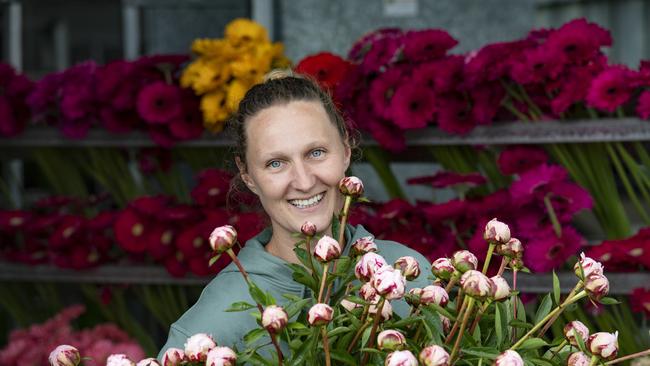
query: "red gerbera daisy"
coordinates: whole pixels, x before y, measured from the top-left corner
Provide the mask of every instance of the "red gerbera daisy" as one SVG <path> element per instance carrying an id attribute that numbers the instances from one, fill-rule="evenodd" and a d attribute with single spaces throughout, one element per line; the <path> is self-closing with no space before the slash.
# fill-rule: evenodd
<path id="1" fill-rule="evenodd" d="M 147 247 L 147 242 L 146 238 L 149 230 L 150 223 L 146 218 L 133 209 L 127 208 L 119 214 L 114 224 L 114 228 L 115 238 L 118 245 L 128 252 L 135 253 L 141 253 L 145 251 Z"/>
<path id="2" fill-rule="evenodd" d="M 308 56 L 304 58 L 296 65 L 295 70 L 301 73 L 313 76 L 319 83 L 323 87 L 332 91 L 344 77 L 350 67 L 350 63 L 339 56 L 328 52 L 322 52 L 317 54 Z"/>

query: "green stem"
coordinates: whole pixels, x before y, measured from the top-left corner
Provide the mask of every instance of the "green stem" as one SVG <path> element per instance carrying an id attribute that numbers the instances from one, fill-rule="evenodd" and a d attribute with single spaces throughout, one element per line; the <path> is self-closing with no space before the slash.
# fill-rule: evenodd
<path id="1" fill-rule="evenodd" d="M 544 204 L 546 208 L 553 227 L 555 233 L 558 238 L 562 238 L 562 229 L 556 213 L 554 209 L 550 200 L 550 195 L 553 193 L 548 193 L 544 198 Z"/>
<path id="2" fill-rule="evenodd" d="M 329 343 L 326 326 L 321 326 L 321 331 L 323 342 L 323 350 L 324 348 L 326 366 L 331 366 L 331 360 L 330 356 Z"/>
<path id="3" fill-rule="evenodd" d="M 545 334 L 549 327 L 556 321 L 560 314 L 558 314 L 552 318 L 551 319 L 540 331 L 537 335 L 537 337 L 541 337 L 544 333 Z M 583 286 L 583 282 L 579 281 L 576 285 L 570 292 L 567 296 L 565 300 L 572 298 L 579 289 Z"/>
<path id="4" fill-rule="evenodd" d="M 379 324 L 379 322 L 382 316 L 382 311 L 384 304 L 386 298 L 382 297 L 379 302 L 377 306 L 377 311 L 375 315 L 368 342 L 367 348 L 373 348 L 376 336 L 376 332 Z M 360 366 L 364 366 L 367 362 L 370 354 L 371 353 L 365 352 Z"/>
<path id="5" fill-rule="evenodd" d="M 466 311 L 459 329 L 458 335 L 454 344 L 450 358 L 450 363 L 453 364 L 457 354 L 459 350 L 461 340 L 462 340 L 467 323 L 471 314 L 471 311 L 474 305 L 474 300 L 472 297 L 468 296 L 469 299 Z"/>
<path id="6" fill-rule="evenodd" d="M 592 355 L 589 366 L 593 366 L 597 365 L 598 361 L 598 356 L 594 355 Z"/>
<path id="7" fill-rule="evenodd" d="M 484 264 L 482 271 L 483 274 L 486 274 L 489 264 L 491 260 L 492 255 L 496 246 L 496 243 L 490 242 L 489 245 Z"/>
<path id="8" fill-rule="evenodd" d="M 636 193 L 629 180 L 620 160 L 611 145 L 612 144 L 606 144 L 606 148 L 622 183 L 626 190 L 629 198 L 632 202 L 635 208 L 643 220 L 646 224 L 650 223 L 650 218 L 640 202 Z"/>
<path id="9" fill-rule="evenodd" d="M 320 303 L 323 298 L 324 291 L 326 287 L 326 282 L 328 270 L 330 262 L 326 262 L 323 267 L 323 272 L 320 285 L 318 297 L 318 303 Z"/>
<path id="10" fill-rule="evenodd" d="M 606 362 L 605 365 L 610 365 L 629 360 L 634 359 L 636 358 L 650 355 L 650 349 L 646 349 L 646 350 L 632 354 L 628 355 Z"/>

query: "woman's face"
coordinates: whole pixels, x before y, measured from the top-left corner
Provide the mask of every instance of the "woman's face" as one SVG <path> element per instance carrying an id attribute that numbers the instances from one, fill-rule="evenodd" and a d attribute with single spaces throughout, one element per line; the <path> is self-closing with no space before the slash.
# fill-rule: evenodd
<path id="1" fill-rule="evenodd" d="M 287 104 L 273 106 L 260 111 L 246 122 L 245 130 L 247 141 L 246 160 L 246 170 L 240 165 L 243 180 L 247 185 L 259 198 L 272 223 L 274 233 L 283 235 L 299 232 L 302 225 L 307 220 L 313 222 L 320 232 L 327 231 L 330 226 L 333 213 L 340 210 L 342 202 L 337 183 L 344 177 L 350 161 L 350 148 L 343 141 L 337 129 L 319 101 L 294 101 Z"/>

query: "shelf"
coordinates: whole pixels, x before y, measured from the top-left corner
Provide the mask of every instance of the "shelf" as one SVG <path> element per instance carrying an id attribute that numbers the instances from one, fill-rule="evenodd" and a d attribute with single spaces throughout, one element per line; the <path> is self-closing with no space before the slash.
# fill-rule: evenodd
<path id="1" fill-rule="evenodd" d="M 168 274 L 163 266 L 134 266 L 108 265 L 89 270 L 79 271 L 62 269 L 51 266 L 31 266 L 12 263 L 0 262 L 0 281 L 25 282 L 87 283 L 118 284 L 160 284 L 183 285 L 203 285 L 208 283 L 212 277 L 200 277 L 189 275 L 182 278 L 175 278 Z M 611 294 L 630 294 L 633 289 L 646 286 L 650 281 L 650 273 L 644 272 L 637 272 L 633 273 L 605 273 L 610 282 Z M 518 287 L 528 293 L 547 293 L 552 291 L 552 273 L 536 274 L 519 273 L 518 278 Z M 562 272 L 558 274 L 560 280 L 562 293 L 568 293 L 577 283 L 577 277 L 571 272 Z M 505 277 L 512 283 L 511 273 L 507 272 Z"/>
<path id="2" fill-rule="evenodd" d="M 510 122 L 478 127 L 465 136 L 451 135 L 432 127 L 423 129 L 406 131 L 407 146 L 482 145 L 568 143 L 650 141 L 650 121 L 628 118 L 622 119 L 611 119 L 539 122 L 535 123 Z M 113 134 L 101 129 L 92 129 L 85 138 L 77 140 L 65 138 L 59 131 L 51 127 L 32 127 L 16 138 L 0 138 L 0 147 L 22 148 L 27 147 L 149 147 L 155 145 L 146 133 L 139 132 L 124 134 Z M 202 138 L 177 143 L 178 147 L 230 147 L 233 142 L 224 134 L 213 135 L 207 132 Z M 378 142 L 364 135 L 362 146 L 377 146 Z"/>

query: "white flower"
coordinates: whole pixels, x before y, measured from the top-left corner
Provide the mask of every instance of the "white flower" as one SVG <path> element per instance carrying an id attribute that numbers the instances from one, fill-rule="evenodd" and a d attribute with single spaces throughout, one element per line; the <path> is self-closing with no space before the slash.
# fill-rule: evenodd
<path id="1" fill-rule="evenodd" d="M 422 364 L 426 366 L 448 366 L 450 356 L 445 349 L 437 345 L 433 345 L 423 348 L 419 355 L 419 359 Z"/>
<path id="2" fill-rule="evenodd" d="M 417 366 L 418 364 L 417 360 L 413 354 L 410 351 L 407 350 L 403 351 L 394 351 L 388 355 L 385 361 L 385 366 Z"/>
<path id="3" fill-rule="evenodd" d="M 592 334 L 588 339 L 587 343 L 587 347 L 591 352 L 592 354 L 597 355 L 603 359 L 607 360 L 615 358 L 617 354 L 618 350 L 618 330 L 614 333 L 600 332 Z"/>
<path id="4" fill-rule="evenodd" d="M 496 359 L 494 365 L 499 366 L 523 366 L 524 362 L 520 355 L 515 351 L 511 350 L 507 350 L 499 355 Z"/>
<path id="5" fill-rule="evenodd" d="M 135 366 L 135 363 L 131 360 L 124 354 L 113 354 L 109 355 L 106 361 L 106 366 Z"/>
<path id="6" fill-rule="evenodd" d="M 400 269 L 406 279 L 410 281 L 416 279 L 420 274 L 420 269 L 419 264 L 415 258 L 411 256 L 404 256 L 397 259 L 394 264 L 395 268 Z"/>
<path id="7" fill-rule="evenodd" d="M 586 257 L 584 253 L 581 253 L 580 257 L 581 257 L 579 261 L 574 265 L 574 271 L 580 279 L 584 279 L 588 277 L 593 274 L 604 275 L 604 269 L 603 265 L 599 262 L 589 257 Z M 582 267 L 582 277 L 580 271 L 580 267 Z"/>
<path id="8" fill-rule="evenodd" d="M 589 366 L 590 364 L 590 357 L 585 354 L 582 352 L 574 352 L 568 357 L 567 362 L 567 366 Z"/>
<path id="9" fill-rule="evenodd" d="M 580 336 L 585 344 L 589 336 L 589 329 L 581 322 L 576 320 L 570 322 L 566 324 L 564 328 L 564 332 L 565 336 L 570 343 L 570 344 L 574 346 L 578 346 L 576 339 L 576 334 Z"/>
<path id="10" fill-rule="evenodd" d="M 159 362 L 158 362 L 156 358 L 148 358 L 141 360 L 135 365 L 138 366 L 161 366 Z"/>
<path id="11" fill-rule="evenodd" d="M 426 305 L 434 303 L 444 308 L 447 304 L 449 300 L 449 296 L 445 289 L 440 286 L 434 285 L 430 285 L 423 288 L 420 295 L 420 303 Z"/>
<path id="12" fill-rule="evenodd" d="M 317 303 L 310 308 L 308 312 L 308 321 L 310 325 L 315 326 L 324 325 L 329 323 L 332 319 L 333 313 L 333 309 L 328 304 L 322 303 Z"/>
<path id="13" fill-rule="evenodd" d="M 464 273 L 460 280 L 460 283 L 464 292 L 468 295 L 481 300 L 485 299 L 490 293 L 490 286 L 489 279 L 485 275 L 478 271 L 474 270 L 469 270 Z"/>
<path id="14" fill-rule="evenodd" d="M 493 243 L 504 244 L 510 240 L 511 236 L 510 230 L 507 224 L 501 222 L 494 218 L 486 224 L 484 234 L 484 239 L 489 242 Z"/>
<path id="15" fill-rule="evenodd" d="M 339 258 L 341 254 L 341 247 L 337 241 L 329 236 L 325 235 L 319 239 L 314 249 L 314 256 L 321 262 L 328 262 L 335 259 Z"/>
<path id="16" fill-rule="evenodd" d="M 212 338 L 212 337 L 204 333 L 197 333 L 188 338 L 184 346 L 184 350 L 186 356 L 190 362 L 203 362 L 206 360 L 207 354 L 212 348 L 216 347 L 216 344 Z"/>
<path id="17" fill-rule="evenodd" d="M 490 296 L 493 300 L 497 301 L 501 300 L 506 299 L 510 296 L 510 289 L 509 285 L 506 280 L 506 279 L 498 275 L 489 278 L 490 292 Z"/>
<path id="18" fill-rule="evenodd" d="M 162 360 L 163 366 L 178 366 L 187 359 L 185 355 L 184 351 L 178 348 L 170 348 L 165 351 Z"/>
<path id="19" fill-rule="evenodd" d="M 237 238 L 237 232 L 234 227 L 229 225 L 226 225 L 215 228 L 209 236 L 210 247 L 217 253 L 222 253 L 233 247 L 236 242 Z"/>
<path id="20" fill-rule="evenodd" d="M 264 310 L 262 317 L 262 326 L 268 330 L 272 333 L 277 333 L 284 329 L 288 322 L 288 315 L 285 310 L 281 307 L 276 305 L 268 305 Z"/>
<path id="21" fill-rule="evenodd" d="M 464 273 L 470 270 L 476 270 L 478 266 L 478 260 L 474 254 L 466 250 L 459 250 L 454 253 L 451 259 L 452 264 L 460 273 Z"/>
<path id="22" fill-rule="evenodd" d="M 437 259 L 432 263 L 431 268 L 433 275 L 440 279 L 449 280 L 455 271 L 456 270 L 452 263 L 452 261 L 448 258 L 442 257 Z"/>
<path id="23" fill-rule="evenodd" d="M 363 282 L 368 282 L 377 270 L 382 267 L 387 266 L 386 260 L 381 256 L 373 252 L 368 252 L 361 257 L 357 263 L 355 267 L 355 276 Z"/>
<path id="24" fill-rule="evenodd" d="M 405 279 L 400 270 L 394 268 L 389 266 L 385 266 L 378 269 L 374 274 L 371 280 L 373 286 L 377 291 L 378 294 L 389 300 L 402 298 L 404 296 L 405 288 Z"/>
<path id="25" fill-rule="evenodd" d="M 79 364 L 81 358 L 78 349 L 70 345 L 59 345 L 51 352 L 48 358 L 49 362 L 51 366 L 75 366 Z"/>
<path id="26" fill-rule="evenodd" d="M 206 361 L 205 366 L 233 366 L 236 364 L 237 356 L 233 350 L 228 347 L 216 347 L 208 352 Z"/>

